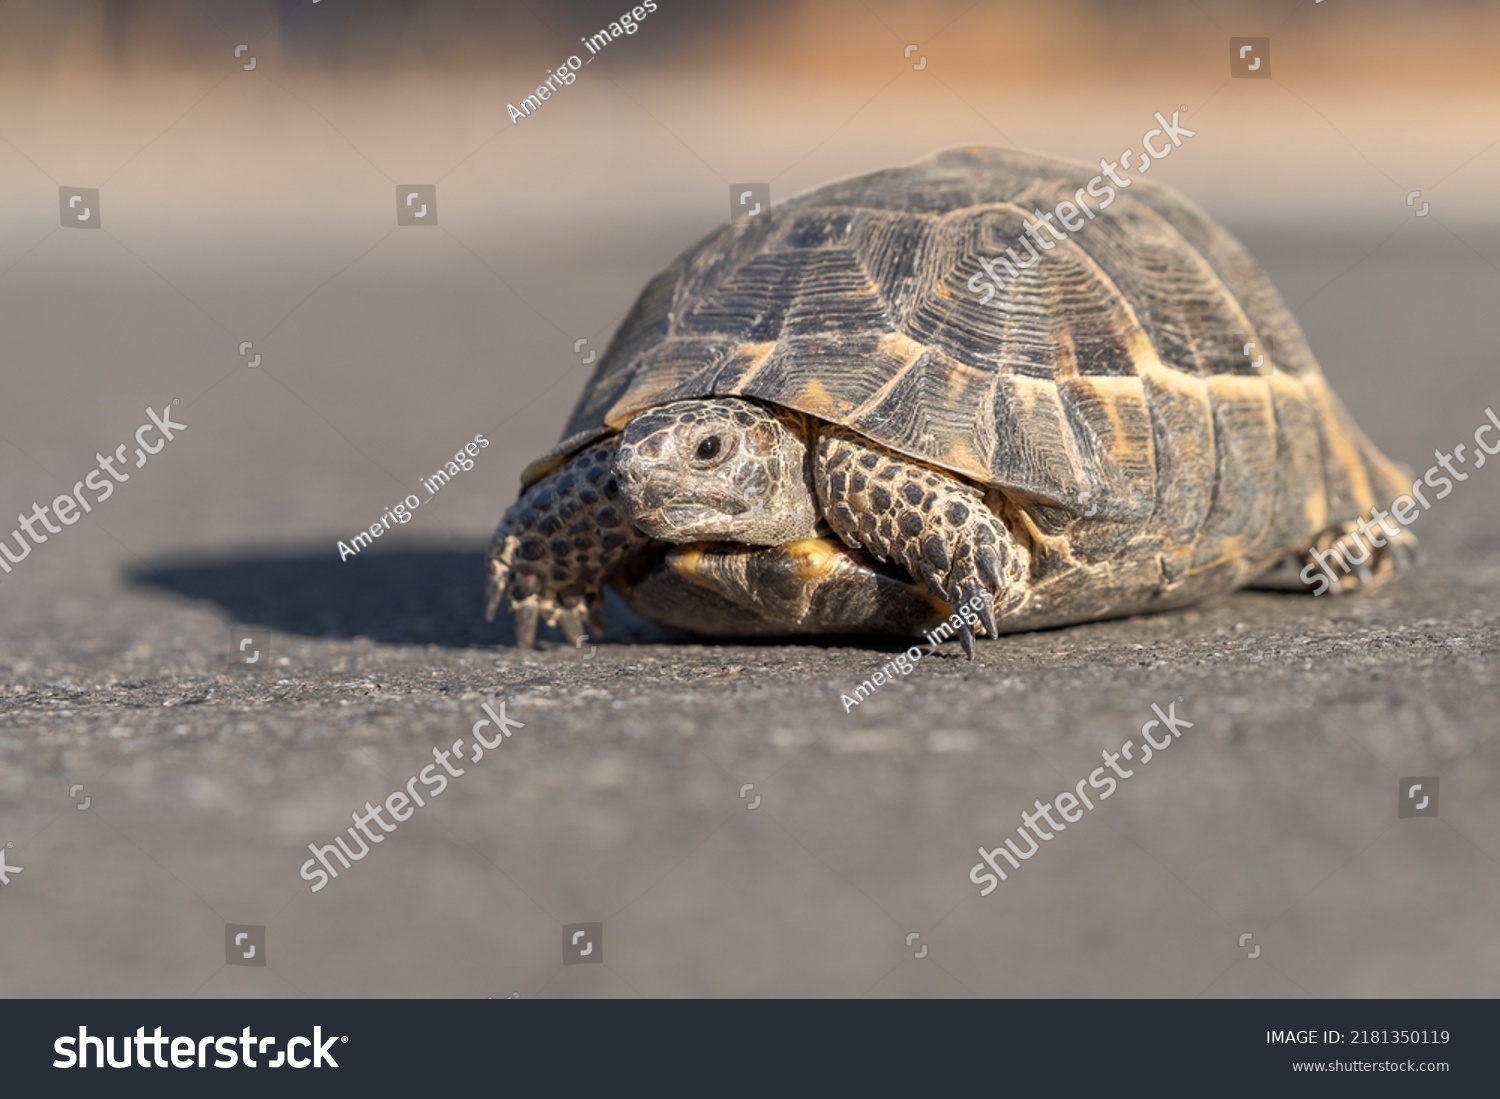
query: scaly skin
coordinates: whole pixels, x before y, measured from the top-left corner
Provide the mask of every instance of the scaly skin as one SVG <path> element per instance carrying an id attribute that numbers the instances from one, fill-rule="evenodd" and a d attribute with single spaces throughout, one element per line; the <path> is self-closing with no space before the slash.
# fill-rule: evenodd
<path id="1" fill-rule="evenodd" d="M 1356 522 L 1346 522 L 1331 528 L 1316 539 L 1312 548 L 1297 559 L 1297 573 L 1309 565 L 1317 565 L 1313 552 L 1321 550 L 1338 580 L 1329 589 L 1335 594 L 1378 587 L 1406 571 L 1419 560 L 1418 540 L 1404 528 L 1398 527 L 1394 537 L 1380 523 L 1367 523 L 1367 527 L 1386 542 L 1384 546 L 1375 546 L 1371 539 L 1360 533 Z M 1330 549 L 1341 555 L 1351 571 L 1345 573 L 1337 558 L 1326 556 Z M 1319 565 L 1314 575 L 1327 578 L 1326 572 Z M 1365 559 L 1359 562 L 1352 560 L 1357 554 Z"/>
<path id="2" fill-rule="evenodd" d="M 599 612 L 604 581 L 637 549 L 650 541 L 634 527 L 623 504 L 613 469 L 617 440 L 612 437 L 587 448 L 560 469 L 529 486 L 506 513 L 489 548 L 486 617 L 491 621 L 503 597 L 514 615 L 518 648 L 533 648 L 539 620 L 560 628 L 570 644 L 583 637 L 586 623 L 602 634 Z"/>
<path id="3" fill-rule="evenodd" d="M 998 636 L 996 613 L 1002 616 L 1024 600 L 1029 590 L 1030 555 L 986 504 L 982 490 L 949 474 L 901 456 L 841 427 L 829 427 L 818 437 L 815 481 L 825 520 L 846 544 L 867 550 L 881 560 L 898 564 L 926 583 L 930 591 L 955 607 L 982 593 L 988 597 L 978 614 L 989 636 Z M 973 656 L 973 631 L 966 623 L 959 632 L 966 655 Z"/>

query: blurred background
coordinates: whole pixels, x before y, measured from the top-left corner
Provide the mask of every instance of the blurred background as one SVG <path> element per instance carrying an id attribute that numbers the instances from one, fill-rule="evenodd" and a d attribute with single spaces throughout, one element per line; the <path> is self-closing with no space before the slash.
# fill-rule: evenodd
<path id="1" fill-rule="evenodd" d="M 1198 135 L 1155 171 L 1248 240 L 1308 328 L 1339 391 L 1387 448 L 1423 454 L 1433 427 L 1412 397 L 1460 397 L 1428 336 L 1495 271 L 1493 180 L 1499 167 L 1495 8 L 1481 3 L 879 3 L 668 4 L 604 50 L 575 81 L 518 124 L 507 111 L 626 7 L 611 4 L 9 2 L 0 11 L 0 353 L 5 359 L 5 488 L 23 497 L 42 469 L 71 474 L 80 450 L 58 421 L 100 439 L 134 426 L 146 401 L 178 398 L 236 460 L 179 461 L 156 474 L 155 491 L 193 491 L 201 547 L 316 537 L 366 524 L 444 454 L 484 427 L 501 436 L 478 473 L 498 495 L 559 427 L 587 375 L 576 340 L 601 348 L 643 281 L 726 218 L 730 183 L 768 181 L 774 198 L 968 142 L 1019 147 L 1091 163 L 1137 146 L 1155 111 L 1179 108 Z M 180 547 L 179 532 L 140 500 L 99 518 L 133 553 Z M 494 517 L 473 498 L 441 500 L 402 536 L 482 532 Z M 101 189 L 100 233 L 62 233 L 52 196 L 60 186 Z M 394 190 L 404 183 L 438 187 L 436 232 L 397 229 Z M 1230 79 L 1228 37 L 1272 37 L 1271 80 Z M 1361 393 L 1361 361 L 1397 341 L 1412 367 Z M 1376 308 L 1370 282 L 1385 273 L 1412 283 L 1447 278 L 1457 285 L 1430 302 L 1390 285 Z M 1389 322 L 1335 345 L 1319 331 L 1379 315 Z M 1408 255 L 1445 259 L 1417 278 Z M 262 357 L 258 373 L 243 369 L 242 341 Z"/>
<path id="2" fill-rule="evenodd" d="M 1497 995 L 1500 820 L 1481 791 L 1494 789 L 1496 475 L 1481 471 L 1415 527 L 1431 558 L 1421 578 L 1352 608 L 1241 595 L 1199 612 L 1025 637 L 987 647 L 976 667 L 936 661 L 851 716 L 836 699 L 887 657 L 865 646 L 697 646 L 632 621 L 617 607 L 595 660 L 556 646 L 524 659 L 478 613 L 479 556 L 526 463 L 552 445 L 601 350 L 645 281 L 728 218 L 731 184 L 768 182 L 773 199 L 961 144 L 1017 147 L 1088 163 L 1120 157 L 1163 111 L 1197 132 L 1151 175 L 1183 192 L 1248 243 L 1300 319 L 1335 389 L 1384 452 L 1419 469 L 1470 436 L 1500 396 L 1494 365 L 1500 283 L 1500 8 L 1477 0 L 1283 0 L 693 3 L 666 0 L 592 58 L 583 43 L 632 7 L 620 2 L 7 0 L 0 16 L 0 517 L 53 499 L 167 402 L 188 429 L 97 508 L 0 579 L 0 840 L 25 870 L 0 890 L 0 995 Z M 1214 739 L 1034 874 L 1021 901 L 972 897 L 966 868 L 1030 806 L 1181 693 Z M 296 875 L 309 841 L 326 843 L 367 798 L 383 797 L 501 696 L 529 726 L 513 751 L 316 897 Z M 1447 819 L 1392 835 L 1397 780 L 1442 773 Z M 410 522 L 349 563 L 336 548 L 411 491 L 425 500 Z M 560 966 L 558 924 L 605 921 L 605 965 Z M 270 927 L 266 970 L 225 965 L 224 923 Z M 271 631 L 270 671 L 228 668 L 231 626 Z M 493 444 L 433 500 L 419 483 L 480 432 Z M 1376 878 L 1409 873 L 1438 909 L 1372 906 Z M 519 123 L 508 112 L 573 53 L 590 64 Z M 1266 38 L 1265 79 L 1232 77 L 1230 38 Z M 1283 951 L 1247 964 L 1234 939 L 1280 927 Z M 98 189 L 92 232 L 59 213 L 72 189 Z M 753 814 L 734 791 L 776 775 L 789 786 Z M 428 223 L 397 224 L 410 186 L 436 196 Z M 948 928 L 924 969 L 900 940 Z"/>

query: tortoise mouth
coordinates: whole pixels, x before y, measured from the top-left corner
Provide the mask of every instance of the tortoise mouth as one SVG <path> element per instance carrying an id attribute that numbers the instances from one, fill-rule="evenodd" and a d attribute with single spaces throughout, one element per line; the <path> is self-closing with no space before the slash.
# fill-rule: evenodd
<path id="1" fill-rule="evenodd" d="M 676 525 L 689 525 L 695 522 L 723 516 L 739 516 L 749 509 L 742 501 L 728 500 L 721 506 L 708 506 L 697 504 L 669 504 L 660 509 L 662 515 L 667 521 Z"/>
<path id="2" fill-rule="evenodd" d="M 727 500 L 722 507 L 688 502 L 669 502 L 633 509 L 635 526 L 650 537 L 670 542 L 679 543 L 721 537 L 733 518 L 747 510 L 742 502 Z"/>
<path id="3" fill-rule="evenodd" d="M 750 504 L 733 492 L 723 491 L 722 486 L 703 483 L 699 480 L 688 486 L 681 485 L 679 476 L 664 468 L 646 471 L 622 463 L 617 469 L 622 495 L 637 527 L 651 536 L 676 541 L 715 536 L 719 531 L 750 509 Z"/>

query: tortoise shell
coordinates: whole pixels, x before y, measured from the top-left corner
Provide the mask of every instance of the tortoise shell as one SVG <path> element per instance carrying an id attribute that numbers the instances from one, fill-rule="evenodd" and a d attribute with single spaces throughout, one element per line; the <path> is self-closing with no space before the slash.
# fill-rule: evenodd
<path id="1" fill-rule="evenodd" d="M 1338 521 L 1354 518 L 1399 491 L 1399 472 L 1370 446 L 1326 385 L 1302 332 L 1266 276 L 1244 248 L 1196 207 L 1166 188 L 1137 178 L 1104 209 L 985 299 L 970 287 L 982 264 L 1020 246 L 1028 222 L 1099 180 L 1089 168 L 1020 152 L 974 147 L 946 151 L 911 166 L 881 171 L 806 192 L 753 219 L 724 225 L 648 284 L 617 333 L 570 418 L 561 443 L 522 475 L 528 484 L 644 409 L 691 397 L 738 396 L 786 407 L 853 429 L 886 447 L 1003 491 L 1028 509 L 1042 537 L 1084 514 L 1156 534 L 1156 542 L 1197 542 L 1187 566 L 1244 557 L 1247 573 Z M 1268 356 L 1258 367 L 1245 345 Z"/>

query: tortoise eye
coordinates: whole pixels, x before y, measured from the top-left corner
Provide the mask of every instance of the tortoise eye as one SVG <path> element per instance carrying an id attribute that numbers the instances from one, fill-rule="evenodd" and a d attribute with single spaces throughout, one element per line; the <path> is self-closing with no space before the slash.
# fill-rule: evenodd
<path id="1" fill-rule="evenodd" d="M 695 452 L 695 459 L 699 461 L 710 461 L 720 453 L 721 447 L 721 439 L 716 435 L 711 435 L 700 441 Z"/>

